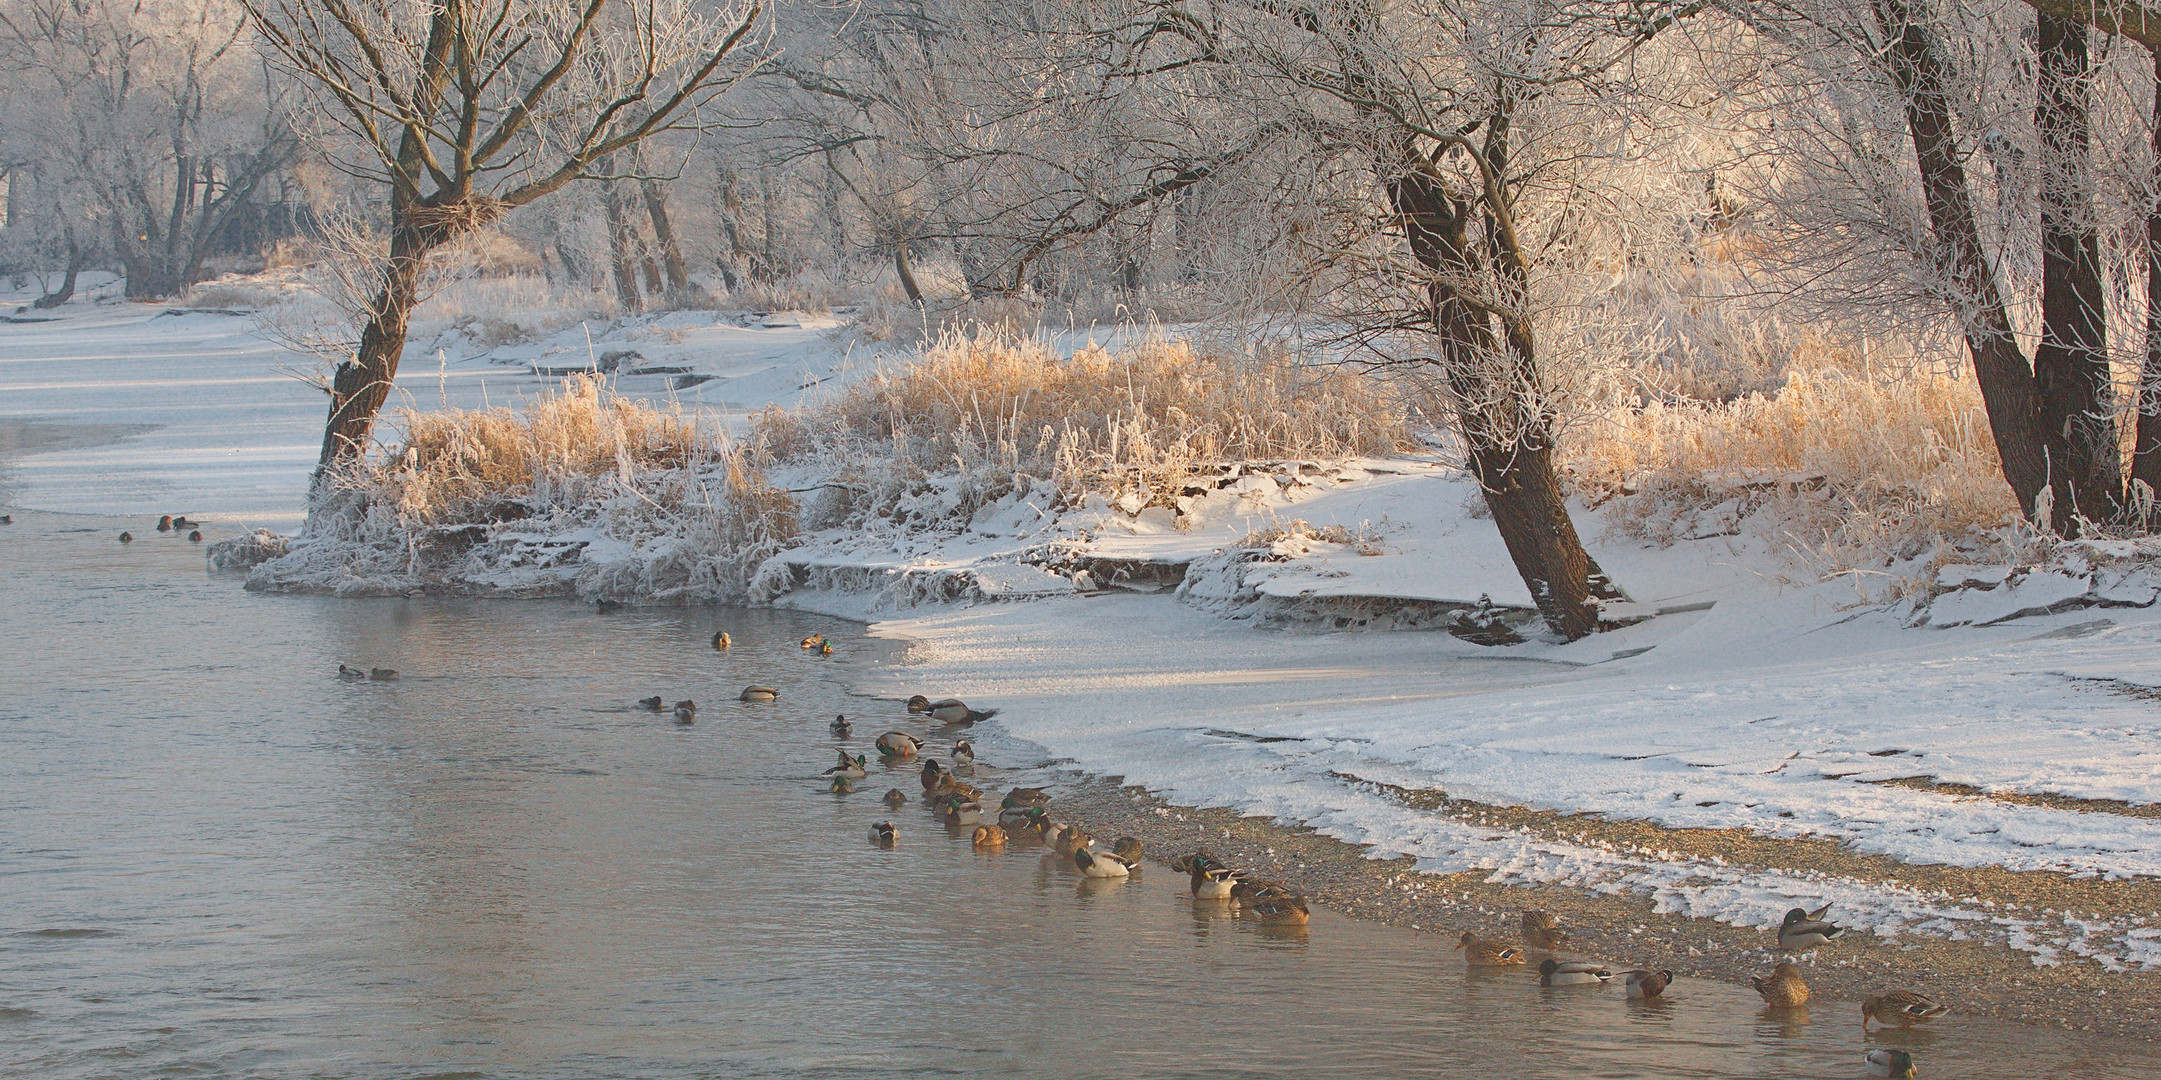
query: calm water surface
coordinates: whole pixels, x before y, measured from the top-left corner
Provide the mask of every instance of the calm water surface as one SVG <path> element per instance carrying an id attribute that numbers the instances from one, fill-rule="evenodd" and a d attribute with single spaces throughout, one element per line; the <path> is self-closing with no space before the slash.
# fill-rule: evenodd
<path id="1" fill-rule="evenodd" d="M 882 660 L 854 626 L 787 613 L 702 609 L 601 613 L 576 604 L 263 597 L 203 574 L 199 548 L 134 523 L 137 543 L 117 545 L 118 522 L 17 513 L 0 546 L 0 1075 L 31 1077 L 733 1077 L 745 1076 L 1310 1077 L 1846 1077 L 1863 1075 L 1855 1007 L 1828 1005 L 1811 1025 L 1771 1022 L 1746 990 L 1688 981 L 1666 1003 L 1629 1003 L 1618 989 L 1541 991 L 1529 976 L 1468 974 L 1442 939 L 1317 913 L 1307 933 L 1269 931 L 1189 902 L 1160 865 L 1130 883 L 1092 890 L 1032 845 L 982 856 L 912 803 L 890 815 L 877 797 L 892 786 L 920 795 L 913 768 L 873 776 L 843 798 L 812 778 L 834 755 L 826 724 L 839 711 L 857 719 L 856 751 L 891 726 L 948 739 L 891 703 L 849 696 L 850 671 Z M 1907 1037 L 1928 1076 L 2156 1077 L 2147 1049 L 1954 1018 L 1939 1031 Z M 980 729 L 983 786 L 1039 781 L 1035 749 Z M 628 706 L 654 692 L 703 704 L 688 729 Z M 338 662 L 400 669 L 398 683 L 339 683 Z M 732 699 L 753 680 L 780 686 L 783 704 L 753 707 Z M 897 851 L 871 849 L 866 827 L 891 816 L 903 831 Z M 838 639 L 835 658 L 810 658 L 793 644 L 814 629 Z M 738 643 L 723 655 L 704 643 L 724 626 Z"/>

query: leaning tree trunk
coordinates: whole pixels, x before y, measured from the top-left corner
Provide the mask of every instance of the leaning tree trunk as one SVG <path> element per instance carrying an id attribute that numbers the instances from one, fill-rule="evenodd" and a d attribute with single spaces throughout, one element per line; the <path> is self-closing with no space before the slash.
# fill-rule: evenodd
<path id="1" fill-rule="evenodd" d="M 32 306 L 37 309 L 46 310 L 62 306 L 71 299 L 75 292 L 84 262 L 83 252 L 75 237 L 74 230 L 70 226 L 66 231 L 66 243 L 68 251 L 68 261 L 59 287 L 35 300 Z"/>
<path id="2" fill-rule="evenodd" d="M 355 459 L 365 451 L 371 437 L 374 421 L 390 392 L 406 341 L 413 308 L 417 305 L 420 276 L 426 254 L 434 245 L 424 246 L 410 227 L 393 232 L 392 254 L 384 270 L 382 286 L 374 300 L 354 360 L 341 363 L 333 376 L 331 408 L 321 453 L 319 474 L 341 461 Z"/>
<path id="3" fill-rule="evenodd" d="M 1904 0 L 1877 0 L 1876 16 L 1889 44 L 1883 56 L 1901 96 L 1919 170 L 1923 196 L 1942 263 L 1937 269 L 1961 303 L 1963 328 L 2005 475 L 2023 514 L 2035 515 L 2040 493 L 2065 484 L 2065 477 L 2049 464 L 2065 460 L 2067 443 L 2061 431 L 2052 433 L 2041 424 L 2041 401 L 2027 359 L 2018 345 L 1993 268 L 1986 258 L 1953 126 L 1942 63 L 1933 40 Z M 2057 491 L 2050 526 L 2061 527 L 2075 501 L 2067 490 Z"/>
<path id="4" fill-rule="evenodd" d="M 919 307 L 924 305 L 924 296 L 911 265 L 907 240 L 897 239 L 894 246 L 894 264 L 896 273 L 908 301 L 912 305 Z"/>
<path id="5" fill-rule="evenodd" d="M 2038 19 L 2038 47 L 2036 125 L 2041 150 L 2042 334 L 2033 356 L 2033 377 L 2040 400 L 2042 429 L 2063 438 L 2066 457 L 2052 462 L 2051 477 L 2059 491 L 2057 506 L 2095 522 L 2116 518 L 2123 481 L 2115 392 L 2106 338 L 2105 291 L 2093 201 L 2090 161 L 2091 68 L 2085 24 L 2041 13 Z"/>
<path id="6" fill-rule="evenodd" d="M 2141 373 L 2131 478 L 2146 485 L 2149 492 L 2161 494 L 2161 204 L 2148 212 L 2146 223 L 2145 250 L 2147 268 L 2146 291 L 2147 306 L 2145 352 Z M 2154 51 L 2154 93 L 2152 113 L 2152 134 L 2153 170 L 2148 198 L 2161 198 L 2161 48 Z M 2155 522 L 2142 523 L 2152 528 Z"/>
<path id="7" fill-rule="evenodd" d="M 1488 312 L 1465 297 L 1454 284 L 1482 271 L 1467 234 L 1471 206 L 1451 196 L 1429 177 L 1414 173 L 1391 181 L 1389 193 L 1413 254 L 1427 273 L 1442 366 L 1474 474 L 1514 564 L 1549 627 L 1564 639 L 1575 640 L 1598 630 L 1598 610 L 1593 575 L 1603 581 L 1572 525 L 1554 466 L 1551 421 L 1526 391 L 1539 378 L 1530 344 L 1520 333 L 1496 337 Z"/>

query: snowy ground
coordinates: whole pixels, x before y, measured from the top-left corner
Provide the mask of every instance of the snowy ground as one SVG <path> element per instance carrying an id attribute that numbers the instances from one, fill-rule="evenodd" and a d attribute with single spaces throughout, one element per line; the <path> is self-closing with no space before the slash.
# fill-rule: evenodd
<path id="1" fill-rule="evenodd" d="M 880 692 L 950 694 L 1002 710 L 999 725 L 1081 768 L 1143 784 L 1171 798 L 1299 820 L 1438 872 L 1482 869 L 1503 878 L 1648 894 L 1664 909 L 1767 927 L 1789 906 L 1835 900 L 1844 918 L 1877 932 L 1963 936 L 1989 926 L 2045 963 L 2069 952 L 2118 968 L 2161 967 L 2161 915 L 2121 913 L 2042 931 L 1976 897 L 1931 894 L 1896 884 L 1546 839 L 1414 810 L 1356 781 L 1445 790 L 1458 799 L 1826 839 L 1899 860 L 2107 877 L 2161 877 L 2161 820 L 1936 793 L 1870 781 L 1917 776 L 1995 791 L 2155 804 L 2161 795 L 2160 608 L 2148 579 L 2107 569 L 2071 574 L 1949 567 L 1943 584 L 1969 584 L 1926 611 L 1861 604 L 1851 583 L 1793 584 L 1779 560 L 1743 538 L 1721 537 L 1657 550 L 1614 539 L 1593 544 L 1599 562 L 1655 619 L 1580 642 L 1483 648 L 1437 632 L 1283 630 L 1260 615 L 1288 603 L 1351 611 L 1389 600 L 1528 602 L 1490 522 L 1466 512 L 1475 494 L 1461 476 L 1429 460 L 1253 471 L 1194 503 L 1186 517 L 1100 505 L 1053 518 L 1024 496 L 986 510 L 956 536 L 836 532 L 788 555 L 807 582 L 782 602 L 873 620 L 878 633 L 915 640 L 915 665 L 881 678 Z M 46 431 L 9 470 L 12 506 L 137 515 L 178 512 L 288 529 L 296 521 L 324 405 L 242 315 L 168 315 L 155 306 L 74 303 L 54 321 L 0 326 L 0 422 Z M 625 348 L 640 354 L 623 366 L 690 369 L 620 378 L 623 390 L 737 418 L 769 402 L 791 403 L 864 367 L 815 321 L 706 314 L 665 315 L 626 326 L 577 326 L 529 346 L 407 363 L 399 386 L 416 406 L 497 404 L 540 388 L 546 370 Z M 1075 557 L 1179 567 L 1187 584 L 1150 594 L 1106 587 L 1042 556 L 1048 546 Z M 972 603 L 904 607 L 908 578 L 965 580 Z M 1335 542 L 1299 535 L 1229 556 L 1250 534 L 1296 522 L 1343 527 Z M 1598 537 L 1599 516 L 1584 513 L 1578 528 Z"/>

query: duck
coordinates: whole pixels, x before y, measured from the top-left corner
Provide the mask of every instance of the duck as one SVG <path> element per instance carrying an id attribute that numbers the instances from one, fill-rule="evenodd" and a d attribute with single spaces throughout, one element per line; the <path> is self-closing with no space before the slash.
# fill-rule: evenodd
<path id="1" fill-rule="evenodd" d="M 1774 1008 L 1796 1008 L 1806 1004 L 1810 996 L 1809 988 L 1796 966 L 1789 962 L 1779 962 L 1769 977 L 1752 977 L 1751 982 L 1768 1006 Z"/>
<path id="2" fill-rule="evenodd" d="M 203 539 L 203 535 L 200 530 L 193 530 L 189 532 L 187 539 L 192 542 L 200 543 Z"/>
<path id="3" fill-rule="evenodd" d="M 889 821 L 883 821 L 875 824 L 869 829 L 869 839 L 872 844 L 882 847 L 893 847 L 897 842 L 897 828 Z"/>
<path id="4" fill-rule="evenodd" d="M 119 542 L 124 544 L 131 543 L 134 539 L 131 533 L 124 531 L 118 536 Z"/>
<path id="5" fill-rule="evenodd" d="M 11 525 L 12 523 L 12 516 L 7 514 L 0 514 L 0 526 Z"/>
<path id="6" fill-rule="evenodd" d="M 1012 832 L 1032 832 L 1040 834 L 1048 825 L 1047 812 L 1043 807 L 1008 807 L 1001 810 L 998 819 L 999 824 Z"/>
<path id="7" fill-rule="evenodd" d="M 369 678 L 374 681 L 398 681 L 399 673 L 394 669 L 383 667 L 375 667 L 370 669 Z"/>
<path id="8" fill-rule="evenodd" d="M 802 649 L 816 649 L 825 644 L 825 639 L 821 633 L 815 633 L 802 640 L 800 644 Z"/>
<path id="9" fill-rule="evenodd" d="M 1006 846 L 1008 838 L 1006 831 L 998 825 L 980 825 L 974 830 L 971 842 L 975 848 L 994 848 Z"/>
<path id="10" fill-rule="evenodd" d="M 976 759 L 972 744 L 965 740 L 958 740 L 955 744 L 951 754 L 951 759 L 956 767 L 973 765 Z"/>
<path id="11" fill-rule="evenodd" d="M 1917 1069 L 1912 1056 L 1908 1051 L 1888 1049 L 1871 1049 L 1864 1056 L 1864 1062 L 1868 1076 L 1876 1077 L 1901 1078 L 1908 1080 L 1917 1077 Z"/>
<path id="12" fill-rule="evenodd" d="M 1307 923 L 1310 917 L 1310 910 L 1303 895 L 1279 884 L 1271 883 L 1271 887 L 1261 890 L 1252 899 L 1242 900 L 1243 909 L 1266 925 L 1301 926 Z"/>
<path id="13" fill-rule="evenodd" d="M 1869 995 L 1863 1002 L 1864 1032 L 1871 1022 L 1910 1027 L 1918 1023 L 1926 1023 L 1948 1012 L 1947 1007 L 1915 991 L 1899 989 L 1879 995 Z"/>
<path id="14" fill-rule="evenodd" d="M 944 769 L 936 760 L 926 758 L 921 770 L 921 782 L 925 792 L 933 792 L 937 790 L 940 777 L 944 775 Z"/>
<path id="15" fill-rule="evenodd" d="M 1016 787 L 1008 792 L 1001 801 L 1001 809 L 1037 807 L 1046 807 L 1051 799 L 1045 789 Z"/>
<path id="16" fill-rule="evenodd" d="M 908 796 L 898 788 L 893 788 L 886 793 L 882 800 L 888 807 L 896 809 L 908 803 Z"/>
<path id="17" fill-rule="evenodd" d="M 1130 865 L 1137 865 L 1143 857 L 1143 848 L 1142 843 L 1138 838 L 1130 836 L 1121 836 L 1113 843 L 1112 850 L 1115 855 L 1124 860 Z"/>
<path id="18" fill-rule="evenodd" d="M 353 680 L 366 679 L 367 673 L 363 670 L 350 667 L 341 662 L 338 666 L 337 676 L 342 679 Z"/>
<path id="19" fill-rule="evenodd" d="M 1461 935 L 1455 949 L 1464 951 L 1467 965 L 1478 967 L 1494 967 L 1519 966 L 1527 964 L 1527 959 L 1520 948 L 1481 938 L 1466 930 Z"/>
<path id="20" fill-rule="evenodd" d="M 1659 998 L 1675 977 L 1670 970 L 1651 971 L 1643 969 L 1634 969 L 1624 973 L 1628 997 L 1635 999 L 1648 999 Z"/>
<path id="21" fill-rule="evenodd" d="M 664 701 L 661 695 L 655 695 L 640 700 L 637 704 L 639 708 L 649 711 L 658 712 L 663 708 Z"/>
<path id="22" fill-rule="evenodd" d="M 909 698 L 907 705 L 910 714 L 924 714 L 952 726 L 968 726 L 996 715 L 998 710 L 974 710 L 958 699 L 947 699 L 932 701 L 920 694 Z"/>
<path id="23" fill-rule="evenodd" d="M 1174 859 L 1171 865 L 1172 871 L 1188 873 L 1191 883 L 1191 894 L 1197 899 L 1230 899 L 1236 887 L 1244 881 L 1245 872 L 1225 866 L 1212 852 L 1202 849 L 1191 854 Z"/>
<path id="24" fill-rule="evenodd" d="M 1561 962 L 1548 956 L 1539 966 L 1541 986 L 1550 987 L 1603 985 L 1612 978 L 1612 973 L 1606 967 L 1594 963 L 1573 961 Z"/>
<path id="25" fill-rule="evenodd" d="M 732 637 L 727 631 L 717 631 L 711 639 L 711 646 L 717 650 L 729 650 L 732 646 Z"/>
<path id="26" fill-rule="evenodd" d="M 1551 952 L 1563 947 L 1568 935 L 1561 930 L 1553 913 L 1543 910 L 1526 910 L 1521 915 L 1522 938 L 1530 947 Z"/>
<path id="27" fill-rule="evenodd" d="M 888 731 L 877 738 L 875 745 L 882 758 L 890 760 L 902 760 L 915 756 L 923 744 L 923 740 L 901 731 Z"/>
<path id="28" fill-rule="evenodd" d="M 970 826 L 979 824 L 981 820 L 981 804 L 965 797 L 953 792 L 938 800 L 937 807 L 943 819 L 949 824 L 960 826 Z"/>
<path id="29" fill-rule="evenodd" d="M 830 791 L 835 794 L 851 794 L 855 791 L 856 779 L 845 775 L 834 775 L 830 783 Z"/>
<path id="30" fill-rule="evenodd" d="M 777 689 L 769 686 L 761 685 L 752 685 L 745 688 L 739 696 L 739 701 L 754 703 L 771 703 L 776 701 L 779 693 Z"/>
<path id="31" fill-rule="evenodd" d="M 688 724 L 694 722 L 697 710 L 696 702 L 689 700 L 683 700 L 675 702 L 672 710 L 675 721 L 681 724 Z"/>
<path id="32" fill-rule="evenodd" d="M 831 657 L 834 653 L 834 646 L 829 642 L 823 642 L 819 647 L 817 651 L 822 656 Z"/>
<path id="33" fill-rule="evenodd" d="M 174 515 L 171 520 L 171 527 L 176 530 L 181 529 L 191 529 L 199 526 L 202 522 L 190 520 L 183 515 Z"/>
<path id="34" fill-rule="evenodd" d="M 853 779 L 861 778 L 867 775 L 867 759 L 860 755 L 852 757 L 842 750 L 837 764 L 820 775 L 841 776 Z"/>
<path id="35" fill-rule="evenodd" d="M 1069 856 L 1076 850 L 1092 846 L 1094 840 L 1078 825 L 1059 823 L 1054 823 L 1045 829 L 1045 841 L 1060 855 Z"/>
<path id="36" fill-rule="evenodd" d="M 165 515 L 160 517 L 156 526 L 157 531 L 164 532 L 170 532 L 174 529 L 173 518 L 169 515 Z"/>
<path id="37" fill-rule="evenodd" d="M 1828 943 L 1845 929 L 1824 919 L 1830 908 L 1828 904 L 1813 913 L 1798 907 L 1788 910 L 1778 932 L 1778 945 L 1781 951 L 1798 952 L 1812 950 Z"/>
<path id="38" fill-rule="evenodd" d="M 852 737 L 852 724 L 844 715 L 837 715 L 835 719 L 829 726 L 830 732 L 836 737 L 845 739 Z"/>
<path id="39" fill-rule="evenodd" d="M 957 795 L 969 801 L 981 801 L 982 793 L 980 789 L 960 781 L 948 770 L 940 774 L 938 781 L 929 794 L 933 796 L 942 797 L 948 795 Z"/>
<path id="40" fill-rule="evenodd" d="M 1133 864 L 1113 853 L 1092 852 L 1085 847 L 1079 847 L 1072 852 L 1071 857 L 1076 868 L 1085 876 L 1093 878 L 1122 878 L 1130 875 Z"/>

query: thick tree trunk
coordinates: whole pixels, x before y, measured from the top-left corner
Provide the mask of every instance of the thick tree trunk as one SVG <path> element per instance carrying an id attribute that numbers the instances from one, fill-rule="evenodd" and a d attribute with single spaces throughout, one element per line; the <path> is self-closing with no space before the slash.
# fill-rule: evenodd
<path id="1" fill-rule="evenodd" d="M 2147 214 L 2145 246 L 2147 268 L 2146 295 L 2147 300 L 2145 353 L 2142 367 L 2131 479 L 2144 483 L 2150 492 L 2161 494 L 2161 48 L 2154 52 L 2154 93 L 2152 115 L 2153 188 L 2147 196 L 2158 201 Z"/>
<path id="2" fill-rule="evenodd" d="M 2041 404 L 2040 425 L 2063 438 L 2067 456 L 2052 470 L 2061 509 L 2075 508 L 2086 520 L 2109 521 L 2117 517 L 2123 480 L 2115 395 L 2106 338 L 2105 291 L 2094 208 L 2090 164 L 2091 69 L 2085 25 L 2044 14 L 2038 17 L 2037 105 L 2034 117 L 2041 144 L 2042 336 L 2033 357 L 2033 376 Z"/>
<path id="3" fill-rule="evenodd" d="M 686 294 L 690 287 L 689 273 L 666 203 L 664 190 L 657 180 L 649 178 L 641 180 L 640 188 L 643 200 L 662 258 L 666 276 L 666 288 L 670 295 Z"/>
<path id="4" fill-rule="evenodd" d="M 623 196 L 615 182 L 604 184 L 603 199 L 615 289 L 619 305 L 625 315 L 638 313 L 644 307 L 638 280 L 639 270 L 635 229 Z"/>
<path id="5" fill-rule="evenodd" d="M 75 293 L 84 261 L 83 252 L 70 228 L 67 235 L 68 260 L 60 287 L 32 302 L 35 309 L 50 309 L 59 307 L 69 301 Z"/>
<path id="6" fill-rule="evenodd" d="M 1570 520 L 1554 466 L 1550 422 L 1518 389 L 1536 383 L 1535 356 L 1523 350 L 1529 343 L 1512 334 L 1506 342 L 1494 333 L 1489 313 L 1469 301 L 1454 284 L 1482 271 L 1472 251 L 1466 223 L 1473 209 L 1424 176 L 1416 173 L 1391 181 L 1389 194 L 1413 254 L 1433 278 L 1429 290 L 1444 370 L 1472 468 L 1513 562 L 1549 627 L 1566 640 L 1576 640 L 1598 629 L 1598 611 L 1592 583 L 1595 568 Z"/>
<path id="7" fill-rule="evenodd" d="M 1889 46 L 1883 57 L 1900 92 L 1920 174 L 1922 193 L 1943 263 L 1939 268 L 1963 309 L 1962 325 L 2005 474 L 2023 514 L 2034 514 L 2039 494 L 2064 478 L 2052 475 L 2051 461 L 2065 461 L 2066 441 L 2060 432 L 2051 435 L 2041 424 L 2041 405 L 2031 369 L 2014 335 L 1999 285 L 1985 256 L 1954 131 L 1942 65 L 1932 38 L 1903 0 L 1877 0 L 1876 14 Z M 2068 519 L 2073 500 L 2059 493 L 2049 524 L 2059 528 Z"/>
<path id="8" fill-rule="evenodd" d="M 355 459 L 367 449 L 375 420 L 392 387 L 406 341 L 426 253 L 442 241 L 430 244 L 410 226 L 393 226 L 392 252 L 385 270 L 382 286 L 375 298 L 354 359 L 340 364 L 333 377 L 331 406 L 319 462 L 318 476 L 341 461 Z"/>

